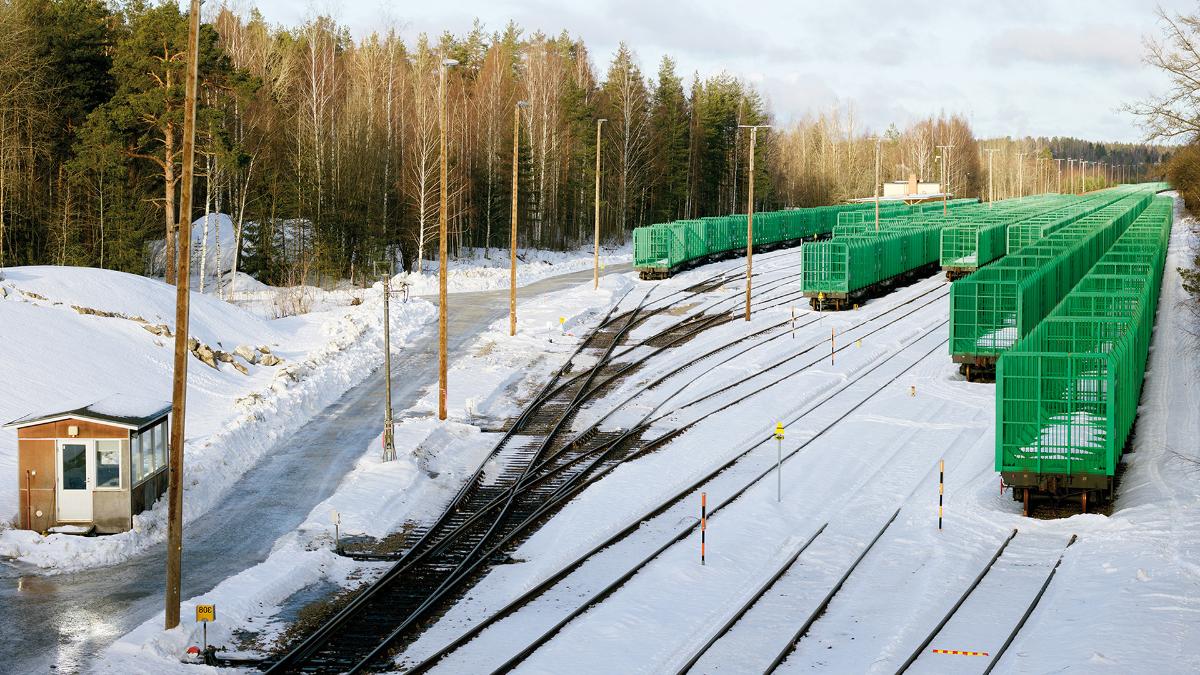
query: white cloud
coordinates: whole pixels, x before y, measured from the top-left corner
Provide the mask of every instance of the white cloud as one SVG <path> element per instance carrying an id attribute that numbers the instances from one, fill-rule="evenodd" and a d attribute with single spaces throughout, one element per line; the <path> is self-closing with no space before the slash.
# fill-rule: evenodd
<path id="1" fill-rule="evenodd" d="M 1164 78 L 1141 63 L 1141 37 L 1158 33 L 1154 2 L 1121 0 L 1039 0 L 934 2 L 930 0 L 834 2 L 826 0 L 765 0 L 749 5 L 712 0 L 461 0 L 451 3 L 401 2 L 342 3 L 334 14 L 358 36 L 398 24 L 407 40 L 421 33 L 466 32 L 476 16 L 491 30 L 499 30 L 512 19 L 528 33 L 567 31 L 584 39 L 601 74 L 620 41 L 626 40 L 638 55 L 644 73 L 651 77 L 664 53 L 672 56 L 686 81 L 695 70 L 703 77 L 723 71 L 748 79 L 755 76 L 781 123 L 825 110 L 838 103 L 853 102 L 865 124 L 878 129 L 939 111 L 968 114 L 979 134 L 1075 135 L 1102 140 L 1138 140 L 1142 135 L 1134 119 L 1115 111 L 1122 103 L 1163 89 Z M 273 22 L 295 24 L 314 11 L 287 0 L 258 0 L 263 13 Z M 1194 11 L 1193 0 L 1162 0 L 1167 11 Z"/>

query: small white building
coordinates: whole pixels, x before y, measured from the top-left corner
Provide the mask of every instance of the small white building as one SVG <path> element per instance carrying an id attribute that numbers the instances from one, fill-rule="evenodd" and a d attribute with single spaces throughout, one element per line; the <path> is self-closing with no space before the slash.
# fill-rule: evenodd
<path id="1" fill-rule="evenodd" d="M 939 182 L 928 182 L 918 181 L 914 173 L 907 181 L 890 181 L 883 184 L 882 197 L 887 198 L 898 199 L 907 197 L 911 195 L 941 195 L 941 187 Z"/>

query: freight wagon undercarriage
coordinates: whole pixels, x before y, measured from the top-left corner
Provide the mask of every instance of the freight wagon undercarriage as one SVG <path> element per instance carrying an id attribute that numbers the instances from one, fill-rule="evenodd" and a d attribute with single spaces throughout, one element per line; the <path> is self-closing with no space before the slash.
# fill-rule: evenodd
<path id="1" fill-rule="evenodd" d="M 1004 485 L 1012 488 L 1013 500 L 1023 503 L 1023 515 L 1028 516 L 1035 505 L 1040 502 L 1050 502 L 1056 505 L 1066 502 L 1079 502 L 1082 513 L 1087 513 L 1089 508 L 1098 508 L 1112 499 L 1115 492 L 1115 477 L 1098 474 L 1071 474 L 1004 471 L 1001 474 Z"/>

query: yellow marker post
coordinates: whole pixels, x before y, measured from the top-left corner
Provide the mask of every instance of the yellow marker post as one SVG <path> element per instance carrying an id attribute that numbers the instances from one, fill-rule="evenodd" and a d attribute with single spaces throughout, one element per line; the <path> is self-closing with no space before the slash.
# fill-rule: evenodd
<path id="1" fill-rule="evenodd" d="M 215 621 L 216 611 L 215 604 L 197 604 L 195 608 L 197 622 L 202 624 L 203 630 L 203 635 L 204 653 L 208 652 L 207 637 L 207 623 Z"/>
<path id="2" fill-rule="evenodd" d="M 910 386 L 910 396 L 915 398 L 916 394 L 916 390 L 915 385 L 911 385 L 913 386 Z"/>
<path id="3" fill-rule="evenodd" d="M 784 427 L 782 423 L 777 423 L 774 436 L 777 441 L 777 502 L 781 502 L 782 479 L 781 474 L 782 452 L 781 448 L 784 437 Z"/>

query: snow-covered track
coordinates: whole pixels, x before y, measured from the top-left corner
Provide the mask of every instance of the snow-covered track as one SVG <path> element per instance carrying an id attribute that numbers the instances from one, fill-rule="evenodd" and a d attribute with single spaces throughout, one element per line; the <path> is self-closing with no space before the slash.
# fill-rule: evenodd
<path id="1" fill-rule="evenodd" d="M 691 669 L 707 651 L 714 644 L 728 632 L 796 562 L 800 556 L 812 543 L 819 536 L 825 531 L 829 523 L 824 523 L 801 545 L 795 550 L 775 572 L 762 584 L 758 588 L 745 603 L 727 618 L 727 620 L 712 633 L 704 644 L 676 671 L 676 675 L 681 675 Z"/>
<path id="2" fill-rule="evenodd" d="M 843 574 L 800 626 L 796 630 L 766 669 L 766 674 L 773 673 L 783 662 L 795 647 L 796 643 L 803 637 L 815 622 L 824 612 L 827 607 L 859 565 L 866 557 L 895 521 L 900 512 L 899 507 L 879 530 L 858 556 L 848 567 Z M 746 607 L 747 612 L 753 603 Z"/>
<path id="3" fill-rule="evenodd" d="M 436 522 L 415 532 L 415 541 L 382 577 L 358 594 L 345 608 L 277 661 L 268 664 L 271 672 L 359 672 L 387 655 L 399 639 L 482 568 L 493 562 L 500 549 L 542 518 L 549 510 L 578 491 L 572 487 L 594 475 L 597 465 L 634 437 L 634 431 L 600 432 L 595 424 L 564 444 L 557 439 L 571 429 L 571 421 L 582 406 L 633 365 L 614 366 L 611 362 L 620 340 L 646 315 L 659 313 L 706 292 L 709 282 L 729 277 L 723 272 L 674 294 L 677 300 L 648 302 L 650 291 L 633 310 L 615 315 L 617 304 L 519 417 Z M 669 340 L 662 349 L 708 327 L 724 316 L 699 313 L 688 317 L 654 336 Z M 574 377 L 564 380 L 573 360 L 588 346 L 598 353 L 595 363 Z M 641 451 L 670 439 L 642 443 Z"/>
<path id="4" fill-rule="evenodd" d="M 772 473 L 774 464 L 764 468 L 749 460 L 753 449 L 771 441 L 771 436 L 748 443 L 745 450 L 671 496 L 488 617 L 480 620 L 448 644 L 422 659 L 407 672 L 424 672 L 482 634 L 485 630 L 533 603 L 556 607 L 555 615 L 562 617 L 526 643 L 521 649 L 493 670 L 503 673 L 515 667 L 551 639 L 565 626 L 612 594 L 667 550 L 693 533 L 700 523 L 658 523 L 660 517 L 672 520 L 673 507 L 720 475 L 747 475 L 736 479 L 738 487 L 725 486 L 731 493 L 710 511 L 710 517 L 714 516 Z M 835 415 L 799 446 L 787 452 L 782 461 L 787 462 L 945 345 L 944 338 L 928 349 L 919 349 L 919 356 L 910 362 L 839 415 Z M 788 421 L 789 426 L 810 415 L 819 415 L 823 405 L 864 380 L 868 376 L 912 349 L 931 334 L 926 333 L 862 372 Z M 612 580 L 602 588 L 595 588 L 595 583 L 588 584 L 586 589 L 574 587 L 585 582 L 572 580 L 584 566 L 599 566 L 609 570 L 605 579 Z M 642 541 L 637 536 L 644 527 L 653 533 Z M 623 570 L 612 577 L 613 568 Z M 567 606 L 574 608 L 562 615 Z M 565 590 L 557 593 L 560 584 Z M 628 548 L 625 540 L 633 542 Z"/>
<path id="5" fill-rule="evenodd" d="M 1063 547 L 1060 539 L 1045 536 L 1019 537 L 1014 529 L 983 569 L 922 643 L 897 670 L 897 675 L 909 672 L 946 672 L 945 652 L 968 652 L 979 655 L 955 661 L 955 672 L 991 673 L 1036 608 L 1053 579 L 1067 550 L 1078 538 L 1073 534 Z M 998 631 L 1000 626 L 1012 625 L 1007 634 Z"/>

